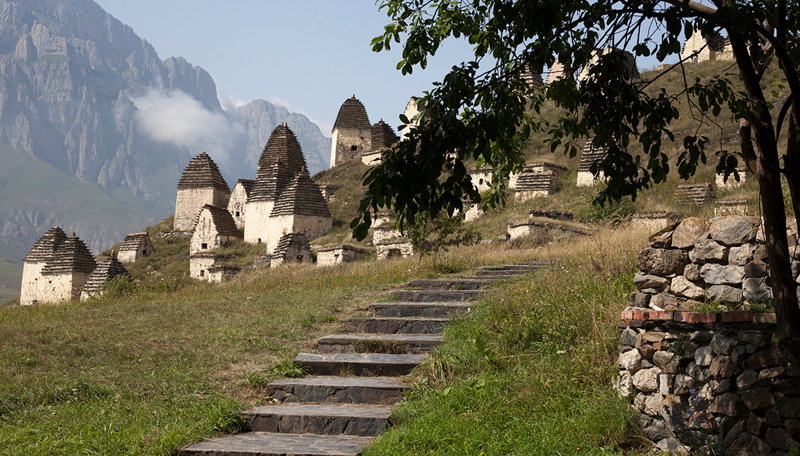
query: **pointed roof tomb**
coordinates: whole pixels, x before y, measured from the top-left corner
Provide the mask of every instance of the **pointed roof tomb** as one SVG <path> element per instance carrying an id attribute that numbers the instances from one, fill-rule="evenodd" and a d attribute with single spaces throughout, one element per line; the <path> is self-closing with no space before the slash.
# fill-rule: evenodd
<path id="1" fill-rule="evenodd" d="M 266 231 L 267 249 L 268 254 L 274 253 L 282 233 L 302 233 L 310 239 L 315 239 L 328 233 L 332 227 L 332 218 L 327 205 L 316 183 L 312 181 L 307 172 L 304 170 L 295 177 L 276 202 L 268 221 L 268 227 Z"/>
<path id="2" fill-rule="evenodd" d="M 68 237 L 61 228 L 57 226 L 52 228 L 36 242 L 28 254 L 24 259 L 24 262 L 35 262 L 46 261 L 51 260 L 58 247 L 62 246 Z"/>
<path id="3" fill-rule="evenodd" d="M 231 197 L 228 204 L 227 209 L 232 216 L 238 228 L 244 228 L 245 220 L 246 204 L 255 183 L 255 180 L 247 179 L 238 179 L 237 183 L 231 193 Z"/>
<path id="4" fill-rule="evenodd" d="M 81 301 L 86 301 L 95 296 L 100 297 L 105 290 L 105 286 L 107 282 L 112 280 L 118 276 L 123 276 L 128 278 L 128 280 L 133 280 L 125 267 L 113 254 L 110 257 L 98 259 L 98 266 L 89 276 L 87 281 L 83 288 L 81 295 Z"/>
<path id="5" fill-rule="evenodd" d="M 257 178 L 248 196 L 247 203 L 261 201 L 275 201 L 283 190 L 297 173 L 306 168 L 306 164 L 301 147 L 296 137 L 284 121 L 273 131 L 264 148 L 258 164 Z"/>
<path id="6" fill-rule="evenodd" d="M 193 228 L 193 234 L 190 244 L 190 254 L 204 252 L 224 246 L 242 238 L 240 233 L 230 212 L 226 209 L 209 205 L 205 205 L 198 216 L 198 219 Z"/>
<path id="7" fill-rule="evenodd" d="M 188 164 L 178 184 L 178 192 L 176 203 L 174 222 L 174 229 L 183 231 L 190 230 L 203 206 L 209 204 L 220 207 L 227 207 L 231 192 L 217 166 L 208 154 L 202 152 Z"/>
<path id="8" fill-rule="evenodd" d="M 118 262 L 125 263 L 134 262 L 144 256 L 148 256 L 154 253 L 154 248 L 150 239 L 146 232 L 128 234 L 124 239 L 119 250 Z"/>
<path id="9" fill-rule="evenodd" d="M 364 105 L 354 95 L 348 99 L 341 106 L 332 130 L 331 160 L 330 165 L 332 167 L 341 163 L 359 158 L 365 153 L 371 151 L 371 125 Z"/>
<path id="10" fill-rule="evenodd" d="M 83 273 L 90 274 L 97 266 L 95 260 L 83 241 L 72 233 L 72 236 L 66 238 L 63 244 L 56 249 L 55 253 L 47 263 L 42 272 L 43 275 L 55 275 L 75 273 Z"/>
<path id="11" fill-rule="evenodd" d="M 392 128 L 381 119 L 380 121 L 371 126 L 371 145 L 373 151 L 385 149 L 395 143 L 399 141 L 399 138 Z"/>

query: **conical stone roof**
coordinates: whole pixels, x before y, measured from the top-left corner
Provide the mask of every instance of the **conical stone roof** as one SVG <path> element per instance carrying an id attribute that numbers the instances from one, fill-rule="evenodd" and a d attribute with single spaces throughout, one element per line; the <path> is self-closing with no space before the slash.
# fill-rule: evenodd
<path id="1" fill-rule="evenodd" d="M 286 259 L 286 254 L 291 246 L 295 246 L 297 250 L 302 251 L 311 252 L 310 244 L 307 237 L 301 233 L 287 233 L 280 238 L 277 246 L 271 258 L 274 259 Z"/>
<path id="2" fill-rule="evenodd" d="M 98 259 L 98 264 L 96 269 L 91 273 L 82 291 L 89 293 L 94 293 L 103 291 L 106 281 L 109 281 L 120 275 L 125 276 L 130 280 L 131 276 L 123 264 L 119 262 L 115 256 L 102 259 Z"/>
<path id="3" fill-rule="evenodd" d="M 321 193 L 318 185 L 312 181 L 307 171 L 303 170 L 302 172 L 298 173 L 276 202 L 272 211 L 271 216 L 289 215 L 300 215 L 326 217 L 331 217 L 329 209 Z"/>
<path id="4" fill-rule="evenodd" d="M 206 152 L 202 152 L 188 164 L 178 184 L 178 190 L 204 188 L 212 188 L 230 193 L 230 189 L 221 174 L 217 166 Z"/>
<path id="5" fill-rule="evenodd" d="M 143 245 L 152 244 L 146 232 L 140 232 L 138 233 L 132 233 L 127 235 L 124 239 L 119 249 L 120 252 L 127 251 L 136 251 Z"/>
<path id="6" fill-rule="evenodd" d="M 365 129 L 372 128 L 364 105 L 353 95 L 351 98 L 346 100 L 340 108 L 332 131 L 336 130 L 338 128 L 344 128 Z"/>
<path id="7" fill-rule="evenodd" d="M 52 228 L 36 242 L 28 254 L 23 260 L 27 262 L 48 261 L 52 259 L 57 249 L 64 244 L 67 238 L 66 235 L 60 227 Z"/>
<path id="8" fill-rule="evenodd" d="M 285 122 L 274 129 L 266 144 L 259 161 L 256 181 L 248 195 L 248 202 L 261 201 L 275 201 L 286 186 L 290 183 L 294 176 L 306 167 L 301 147 L 296 137 Z"/>
<path id="9" fill-rule="evenodd" d="M 591 172 L 591 167 L 594 163 L 598 163 L 606 158 L 608 151 L 607 147 L 601 146 L 597 147 L 593 146 L 593 138 L 589 138 L 586 142 L 581 157 L 578 172 Z"/>
<path id="10" fill-rule="evenodd" d="M 378 150 L 383 149 L 399 141 L 399 137 L 395 133 L 393 129 L 381 119 L 378 123 L 371 126 L 371 140 L 372 150 Z"/>
<path id="11" fill-rule="evenodd" d="M 244 179 L 240 178 L 239 180 L 238 178 L 237 184 L 241 184 L 244 190 L 245 190 L 245 194 L 249 196 L 252 191 L 253 187 L 255 183 L 255 180 L 251 179 Z"/>
<path id="12" fill-rule="evenodd" d="M 211 205 L 205 204 L 198 217 L 198 221 L 204 210 L 208 210 L 218 234 L 222 236 L 241 237 L 241 234 L 236 225 L 231 214 L 228 210 Z"/>
<path id="13" fill-rule="evenodd" d="M 80 272 L 91 273 L 97 266 L 93 257 L 83 241 L 74 235 L 66 238 L 63 244 L 56 249 L 55 253 L 42 270 L 43 275 L 65 274 L 75 272 Z"/>

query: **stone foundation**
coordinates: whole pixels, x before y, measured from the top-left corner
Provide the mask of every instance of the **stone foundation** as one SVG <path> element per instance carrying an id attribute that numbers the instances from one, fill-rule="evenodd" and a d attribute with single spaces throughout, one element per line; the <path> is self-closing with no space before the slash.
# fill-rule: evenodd
<path id="1" fill-rule="evenodd" d="M 631 224 L 650 232 L 656 232 L 663 229 L 672 224 L 676 223 L 679 219 L 679 215 L 664 212 L 660 213 L 653 213 L 633 214 L 631 218 Z"/>
<path id="2" fill-rule="evenodd" d="M 518 220 L 508 224 L 508 230 L 509 240 L 513 240 L 537 234 L 546 231 L 553 230 L 584 235 L 591 234 L 591 231 L 565 226 L 530 220 Z"/>
<path id="3" fill-rule="evenodd" d="M 392 240 L 376 243 L 377 255 L 377 260 L 397 259 L 410 257 L 416 254 L 416 252 L 412 245 L 406 241 L 400 240 L 390 241 Z"/>
<path id="4" fill-rule="evenodd" d="M 365 251 L 348 245 L 342 245 L 322 249 L 317 252 L 317 266 L 320 267 L 333 266 L 344 263 L 348 263 L 358 261 L 359 257 L 364 254 Z"/>
<path id="5" fill-rule="evenodd" d="M 746 312 L 704 313 L 677 311 L 658 311 L 631 307 L 621 313 L 620 352 L 617 363 L 620 372 L 614 384 L 621 395 L 629 399 L 637 413 L 645 435 L 663 450 L 675 450 L 697 448 L 707 445 L 718 450 L 720 454 L 751 455 L 786 454 L 800 442 L 800 368 L 787 362 L 774 342 L 775 325 L 774 314 Z"/>

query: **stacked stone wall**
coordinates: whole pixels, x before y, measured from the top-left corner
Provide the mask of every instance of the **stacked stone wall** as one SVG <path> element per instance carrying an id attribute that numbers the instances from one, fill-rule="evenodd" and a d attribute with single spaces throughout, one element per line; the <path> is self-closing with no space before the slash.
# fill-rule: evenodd
<path id="1" fill-rule="evenodd" d="M 620 352 L 617 363 L 619 371 L 614 387 L 631 401 L 646 436 L 663 450 L 681 451 L 708 445 L 719 454 L 740 455 L 789 454 L 791 448 L 797 448 L 800 440 L 800 368 L 788 362 L 775 343 L 775 314 L 747 312 L 705 313 L 678 311 L 660 311 L 630 307 L 621 313 Z"/>
<path id="2" fill-rule="evenodd" d="M 371 125 L 364 128 L 336 128 L 333 133 L 332 138 L 331 167 L 352 160 L 359 158 L 365 153 L 372 150 L 371 141 Z"/>
<path id="3" fill-rule="evenodd" d="M 228 205 L 230 194 L 214 188 L 191 188 L 178 190 L 175 213 L 174 224 L 174 229 L 183 231 L 192 230 L 195 222 L 204 205 L 209 205 L 226 208 Z"/>
<path id="4" fill-rule="evenodd" d="M 509 240 L 514 240 L 553 230 L 568 233 L 582 235 L 589 235 L 593 232 L 578 228 L 554 224 L 532 220 L 518 220 L 508 224 L 508 230 Z"/>
<path id="5" fill-rule="evenodd" d="M 26 261 L 23 264 L 23 269 L 21 289 L 20 302 L 21 305 L 33 305 L 39 303 L 44 302 L 45 292 L 45 286 L 46 282 L 42 275 L 42 271 L 47 261 L 32 262 Z"/>
<path id="6" fill-rule="evenodd" d="M 313 216 L 297 214 L 274 216 L 268 219 L 266 245 L 267 243 L 267 254 L 274 253 L 281 237 L 289 233 L 300 233 L 304 235 L 309 239 L 315 239 L 325 235 L 332 229 L 332 218 L 329 216 Z"/>
<path id="7" fill-rule="evenodd" d="M 342 245 L 334 247 L 322 249 L 317 252 L 317 266 L 322 267 L 333 266 L 344 263 L 348 263 L 358 261 L 359 258 L 365 251 L 348 245 Z"/>
<path id="8" fill-rule="evenodd" d="M 675 223 L 681 219 L 678 215 L 664 212 L 660 213 L 643 213 L 633 214 L 631 218 L 631 224 L 649 232 L 655 232 L 663 229 Z"/>
<path id="9" fill-rule="evenodd" d="M 649 245 L 643 248 L 636 258 L 640 272 L 633 278 L 636 289 L 631 298 L 632 305 L 638 307 L 650 307 L 657 310 L 692 310 L 704 303 L 714 301 L 727 304 L 748 305 L 755 301 L 772 299 L 772 291 L 769 285 L 769 269 L 760 218 L 743 216 L 722 216 L 708 219 L 688 218 L 651 236 Z M 793 276 L 797 281 L 800 271 L 800 251 L 797 247 L 797 229 L 794 217 L 788 217 L 787 222 L 790 250 L 793 256 L 792 267 Z"/>
<path id="10" fill-rule="evenodd" d="M 245 218 L 247 198 L 248 196 L 245 188 L 242 183 L 237 183 L 232 192 L 227 208 L 233 218 L 237 228 L 243 228 L 246 222 Z"/>
<path id="11" fill-rule="evenodd" d="M 406 240 L 398 239 L 400 240 L 389 240 L 376 243 L 377 257 L 378 260 L 383 260 L 401 258 L 407 258 L 416 254 L 416 251 L 411 244 L 411 243 Z"/>
<path id="12" fill-rule="evenodd" d="M 266 243 L 269 236 L 270 219 L 270 215 L 274 206 L 274 201 L 254 201 L 247 203 L 246 214 L 247 212 L 247 223 L 245 224 L 244 241 L 250 244 Z"/>

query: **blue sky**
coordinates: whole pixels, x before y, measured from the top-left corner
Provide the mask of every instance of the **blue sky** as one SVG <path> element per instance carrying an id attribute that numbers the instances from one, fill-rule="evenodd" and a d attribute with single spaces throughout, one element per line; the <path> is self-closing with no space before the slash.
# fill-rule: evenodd
<path id="1" fill-rule="evenodd" d="M 416 69 L 412 75 L 403 76 L 395 67 L 401 56 L 399 45 L 390 52 L 373 53 L 370 44 L 372 38 L 379 35 L 389 20 L 372 0 L 295 0 L 291 1 L 251 0 L 95 0 L 108 12 L 134 29 L 137 34 L 151 43 L 162 59 L 179 55 L 213 75 L 220 91 L 233 99 L 245 102 L 261 98 L 287 106 L 291 111 L 303 113 L 320 126 L 327 137 L 341 104 L 353 94 L 364 103 L 372 124 L 382 118 L 396 128 L 399 124 L 398 118 L 412 95 L 419 95 L 444 76 L 450 67 L 467 59 L 472 49 L 466 41 L 447 41 L 423 71 Z M 640 68 L 655 64 L 639 61 Z"/>
<path id="2" fill-rule="evenodd" d="M 212 74 L 220 90 L 232 98 L 244 101 L 260 98 L 285 105 L 292 111 L 303 113 L 317 123 L 328 137 L 340 105 L 353 94 L 364 103 L 372 124 L 382 118 L 393 127 L 399 126 L 398 116 L 402 113 L 410 97 L 431 87 L 431 82 L 441 78 L 452 65 L 468 58 L 471 48 L 466 42 L 447 42 L 425 70 L 404 77 L 395 67 L 401 56 L 399 46 L 388 53 L 372 53 L 370 42 L 388 22 L 387 16 L 371 0 L 298 0 L 283 2 L 268 0 L 228 0 L 224 2 L 205 0 L 95 0 L 102 7 L 153 45 L 161 58 L 181 56 Z"/>

